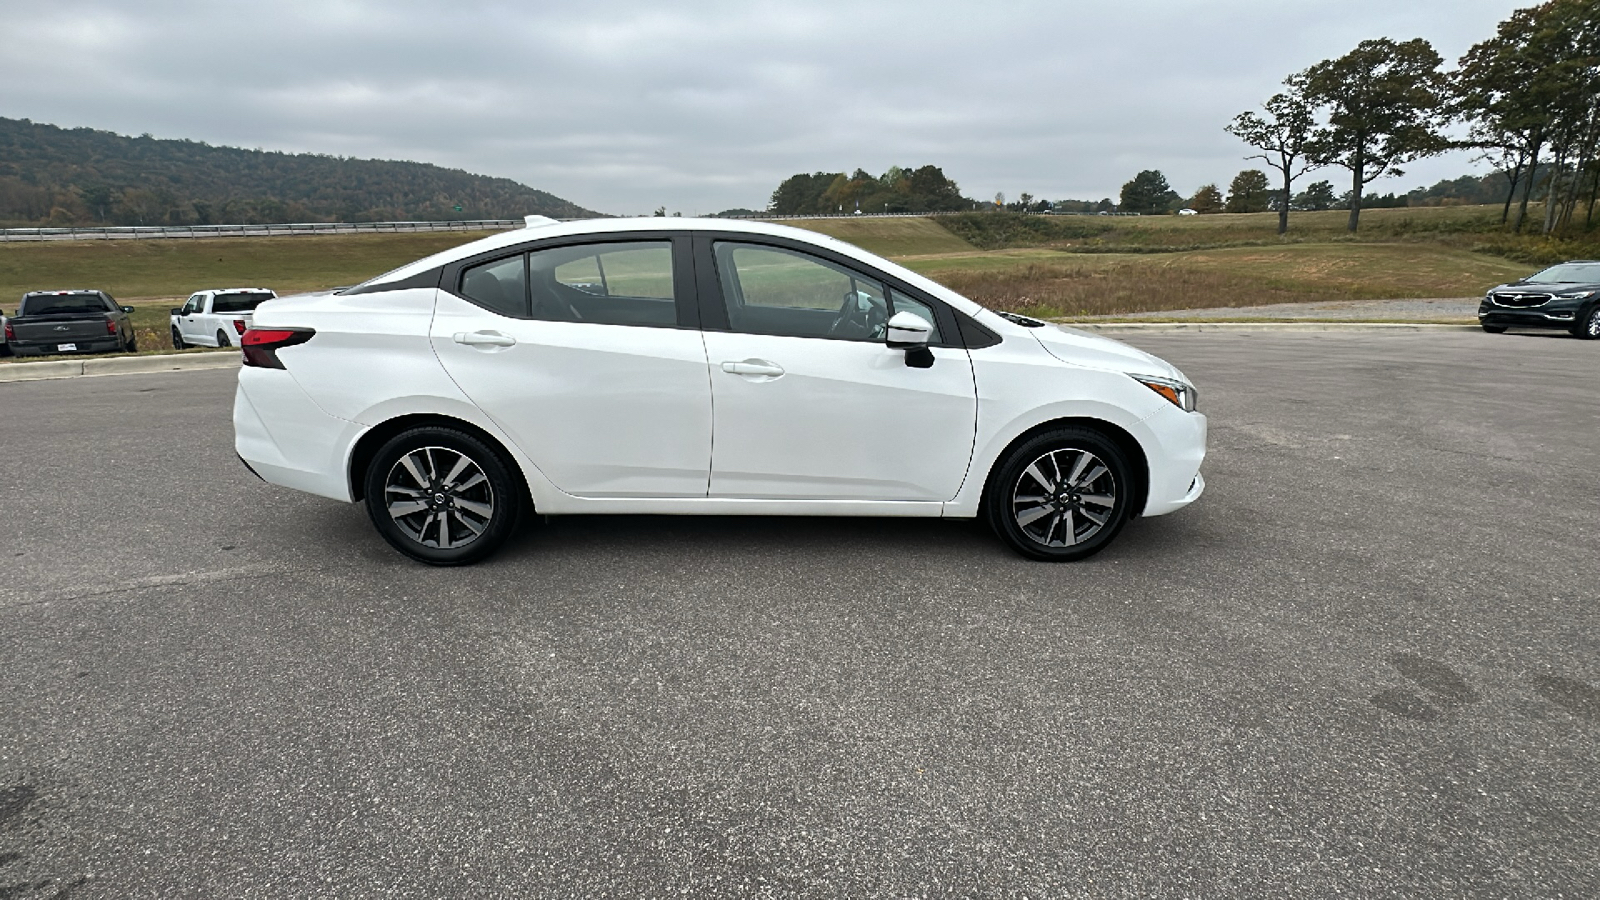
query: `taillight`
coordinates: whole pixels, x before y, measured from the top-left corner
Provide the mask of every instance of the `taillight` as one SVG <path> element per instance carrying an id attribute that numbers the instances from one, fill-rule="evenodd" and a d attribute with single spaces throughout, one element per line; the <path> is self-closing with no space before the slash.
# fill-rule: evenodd
<path id="1" fill-rule="evenodd" d="M 241 319 L 237 319 L 232 322 L 237 334 L 242 335 L 246 332 L 247 328 L 245 321 Z"/>
<path id="2" fill-rule="evenodd" d="M 16 340 L 15 332 L 10 321 L 5 321 L 4 330 L 5 337 L 8 342 Z"/>
<path id="3" fill-rule="evenodd" d="M 106 323 L 108 334 L 112 335 L 116 335 L 118 332 L 117 324 L 114 320 L 108 319 Z"/>
<path id="4" fill-rule="evenodd" d="M 286 368 L 276 355 L 279 349 L 304 343 L 310 340 L 316 332 L 310 329 L 260 329 L 250 328 L 243 332 L 240 340 L 245 366 L 282 369 Z"/>

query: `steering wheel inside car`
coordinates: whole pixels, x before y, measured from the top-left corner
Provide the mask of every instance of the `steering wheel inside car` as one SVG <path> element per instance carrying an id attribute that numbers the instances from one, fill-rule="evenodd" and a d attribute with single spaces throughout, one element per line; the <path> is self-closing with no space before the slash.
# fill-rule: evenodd
<path id="1" fill-rule="evenodd" d="M 828 336 L 861 339 L 878 339 L 886 334 L 887 309 L 873 302 L 874 298 L 859 291 L 850 291 L 845 294 L 839 310 L 827 332 Z"/>

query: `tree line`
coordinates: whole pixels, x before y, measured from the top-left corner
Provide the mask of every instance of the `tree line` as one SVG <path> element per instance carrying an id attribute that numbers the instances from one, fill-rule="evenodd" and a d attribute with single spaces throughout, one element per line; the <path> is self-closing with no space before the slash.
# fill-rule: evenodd
<path id="1" fill-rule="evenodd" d="M 969 210 L 974 208 L 975 202 L 963 197 L 957 184 L 948 178 L 938 166 L 925 165 L 915 169 L 892 166 L 880 176 L 874 176 L 859 168 L 852 174 L 820 172 L 796 174 L 784 180 L 772 193 L 767 212 L 778 215 L 812 215 L 864 213 L 913 213 Z"/>
<path id="2" fill-rule="evenodd" d="M 330 221 L 370 221 L 522 218 L 527 213 L 569 218 L 595 215 L 569 201 L 504 178 L 493 178 L 421 163 L 354 159 L 218 147 L 188 140 L 158 140 L 146 135 L 135 138 L 85 128 L 67 129 L 26 120 L 0 118 L 0 224 L 53 226 L 243 224 Z"/>
<path id="3" fill-rule="evenodd" d="M 1513 229 L 1522 232 L 1531 199 L 1543 200 L 1543 233 L 1569 230 L 1584 205 L 1583 228 L 1592 227 L 1596 201 L 1600 195 L 1600 4 L 1592 0 L 1552 0 L 1514 13 L 1499 25 L 1495 36 L 1472 46 L 1449 72 L 1428 40 L 1367 39 L 1343 56 L 1318 63 L 1283 80 L 1284 89 L 1266 100 L 1259 111 L 1241 112 L 1225 129 L 1259 152 L 1250 155 L 1275 172 L 1279 233 L 1286 232 L 1296 181 L 1314 168 L 1337 167 L 1348 171 L 1348 230 L 1357 231 L 1368 184 L 1384 177 L 1401 175 L 1406 164 L 1453 149 L 1473 148 L 1494 165 L 1507 182 L 1502 222 L 1510 220 L 1512 203 L 1519 199 Z M 1465 125 L 1467 138 L 1451 138 L 1446 134 L 1452 124 Z"/>

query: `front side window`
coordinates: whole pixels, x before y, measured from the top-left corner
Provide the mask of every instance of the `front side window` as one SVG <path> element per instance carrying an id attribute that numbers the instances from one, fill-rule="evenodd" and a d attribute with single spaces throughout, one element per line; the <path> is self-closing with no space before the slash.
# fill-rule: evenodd
<path id="1" fill-rule="evenodd" d="M 884 341 L 887 321 L 895 312 L 908 311 L 928 321 L 933 327 L 930 344 L 943 344 L 937 316 L 931 306 L 848 268 L 787 248 L 719 241 L 715 245 L 716 264 L 732 330 L 747 333 L 870 341 Z"/>
<path id="2" fill-rule="evenodd" d="M 883 284 L 830 262 L 784 248 L 719 241 L 715 246 L 716 263 L 732 330 L 740 332 L 805 337 L 869 340 L 882 339 L 889 308 Z"/>
<path id="3" fill-rule="evenodd" d="M 191 296 L 180 312 L 184 315 L 191 315 L 198 312 L 203 307 L 203 296 L 198 294 Z"/>

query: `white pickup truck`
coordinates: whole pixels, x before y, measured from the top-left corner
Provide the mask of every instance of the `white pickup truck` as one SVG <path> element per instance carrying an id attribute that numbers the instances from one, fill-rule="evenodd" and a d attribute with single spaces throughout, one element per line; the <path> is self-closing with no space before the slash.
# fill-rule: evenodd
<path id="1" fill-rule="evenodd" d="M 233 347 L 252 323 L 254 310 L 260 303 L 277 297 L 273 291 L 263 288 L 206 289 L 192 294 L 183 307 L 170 310 L 172 344 L 177 350 L 192 347 Z"/>

